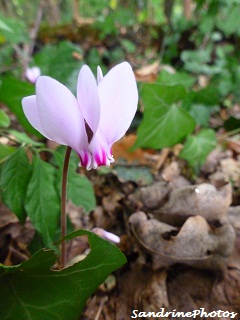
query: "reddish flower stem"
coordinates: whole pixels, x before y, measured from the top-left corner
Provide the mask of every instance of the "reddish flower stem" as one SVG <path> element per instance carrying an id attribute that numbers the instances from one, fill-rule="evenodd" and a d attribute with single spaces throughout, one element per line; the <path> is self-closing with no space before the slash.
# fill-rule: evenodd
<path id="1" fill-rule="evenodd" d="M 61 267 L 64 268 L 66 264 L 66 245 L 65 240 L 62 239 L 66 236 L 67 226 L 66 206 L 67 198 L 67 185 L 68 169 L 70 156 L 72 148 L 68 146 L 66 150 L 64 161 L 62 176 L 62 184 L 61 203 L 61 236 L 62 240 L 61 245 Z"/>

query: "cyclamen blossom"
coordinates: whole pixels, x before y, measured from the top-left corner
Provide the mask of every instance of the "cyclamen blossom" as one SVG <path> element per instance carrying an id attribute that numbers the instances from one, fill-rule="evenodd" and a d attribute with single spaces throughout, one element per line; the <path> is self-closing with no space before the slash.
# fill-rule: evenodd
<path id="1" fill-rule="evenodd" d="M 131 67 L 128 62 L 123 62 L 110 70 L 104 78 L 100 66 L 97 70 L 97 82 L 89 67 L 85 65 L 80 70 L 77 83 L 77 97 L 74 96 L 68 88 L 53 78 L 46 76 L 41 76 L 37 79 L 36 86 L 36 95 L 26 97 L 22 100 L 23 110 L 30 124 L 47 138 L 63 145 L 67 145 L 74 149 L 78 154 L 80 159 L 80 165 L 85 166 L 88 170 L 103 165 L 108 165 L 114 161 L 111 150 L 113 143 L 120 139 L 126 132 L 130 125 L 137 110 L 138 96 L 136 81 Z"/>
<path id="2" fill-rule="evenodd" d="M 119 244 L 121 241 L 120 237 L 119 237 L 116 235 L 103 229 L 104 228 L 100 228 L 96 227 L 97 228 L 93 228 L 92 231 L 99 236 L 114 243 Z"/>
<path id="3" fill-rule="evenodd" d="M 32 83 L 35 84 L 38 78 L 41 74 L 41 71 L 39 67 L 35 66 L 33 67 L 27 68 L 26 73 L 25 71 L 25 75 L 27 79 L 28 80 Z"/>

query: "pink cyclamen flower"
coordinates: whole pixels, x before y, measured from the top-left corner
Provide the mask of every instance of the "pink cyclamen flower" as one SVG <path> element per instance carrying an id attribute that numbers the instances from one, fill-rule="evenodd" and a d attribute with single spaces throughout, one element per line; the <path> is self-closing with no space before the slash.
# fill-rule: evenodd
<path id="1" fill-rule="evenodd" d="M 88 170 L 103 165 L 108 165 L 114 161 L 111 151 L 112 145 L 124 135 L 129 127 L 137 110 L 138 94 L 135 77 L 131 67 L 126 61 L 112 68 L 104 78 L 100 67 L 98 67 L 97 74 L 97 82 L 89 67 L 85 65 L 80 70 L 77 83 L 77 98 L 62 84 L 54 79 L 47 76 L 41 76 L 37 79 L 36 86 L 36 95 L 26 97 L 22 100 L 23 110 L 30 124 L 47 138 L 61 144 L 70 146 L 77 152 L 80 158 L 80 165 L 85 166 Z"/>
<path id="2" fill-rule="evenodd" d="M 119 237 L 116 235 L 107 231 L 102 228 L 101 228 L 95 227 L 97 228 L 93 228 L 92 231 L 97 235 L 101 237 L 114 243 L 119 244 L 121 241 L 120 237 Z"/>
<path id="3" fill-rule="evenodd" d="M 33 67 L 27 68 L 26 73 L 25 71 L 25 75 L 27 79 L 28 80 L 32 83 L 35 84 L 38 78 L 41 74 L 41 71 L 39 67 L 35 66 Z"/>

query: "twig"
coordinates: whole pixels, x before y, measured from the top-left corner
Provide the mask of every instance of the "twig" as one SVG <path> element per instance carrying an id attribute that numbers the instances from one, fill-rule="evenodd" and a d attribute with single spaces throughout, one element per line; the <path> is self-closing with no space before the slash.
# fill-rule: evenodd
<path id="1" fill-rule="evenodd" d="M 107 296 L 106 296 L 102 298 L 97 312 L 95 317 L 94 320 L 99 320 L 99 318 L 101 314 L 104 304 L 107 302 L 108 298 Z"/>
<path id="2" fill-rule="evenodd" d="M 25 73 L 28 67 L 32 54 L 34 49 L 35 43 L 42 18 L 43 12 L 43 3 L 44 2 L 40 1 L 38 7 L 34 25 L 29 35 L 31 41 L 23 46 L 23 51 L 21 55 L 22 59 L 22 79 L 23 81 L 25 77 Z"/>
<path id="3" fill-rule="evenodd" d="M 192 15 L 192 4 L 191 0 L 185 0 L 184 3 L 184 15 L 187 20 L 190 20 Z"/>
<path id="4" fill-rule="evenodd" d="M 219 140 L 223 140 L 229 138 L 227 137 L 235 135 L 239 133 L 240 133 L 240 128 L 235 128 L 237 129 L 232 130 L 222 134 L 222 135 L 219 136 Z"/>

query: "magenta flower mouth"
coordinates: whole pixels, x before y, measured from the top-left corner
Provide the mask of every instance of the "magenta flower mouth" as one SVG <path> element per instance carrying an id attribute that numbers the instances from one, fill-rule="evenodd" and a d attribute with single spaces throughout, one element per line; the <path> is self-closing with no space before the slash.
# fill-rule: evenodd
<path id="1" fill-rule="evenodd" d="M 82 166 L 87 167 L 89 162 L 89 157 L 87 152 L 85 151 L 84 150 L 83 157 L 80 156 L 82 155 L 79 155 L 80 161 Z"/>
<path id="2" fill-rule="evenodd" d="M 102 152 L 100 157 L 100 154 L 97 153 L 95 156 L 95 160 L 96 160 L 98 166 L 105 165 L 107 164 L 106 157 L 106 152 L 103 150 L 101 150 Z"/>

